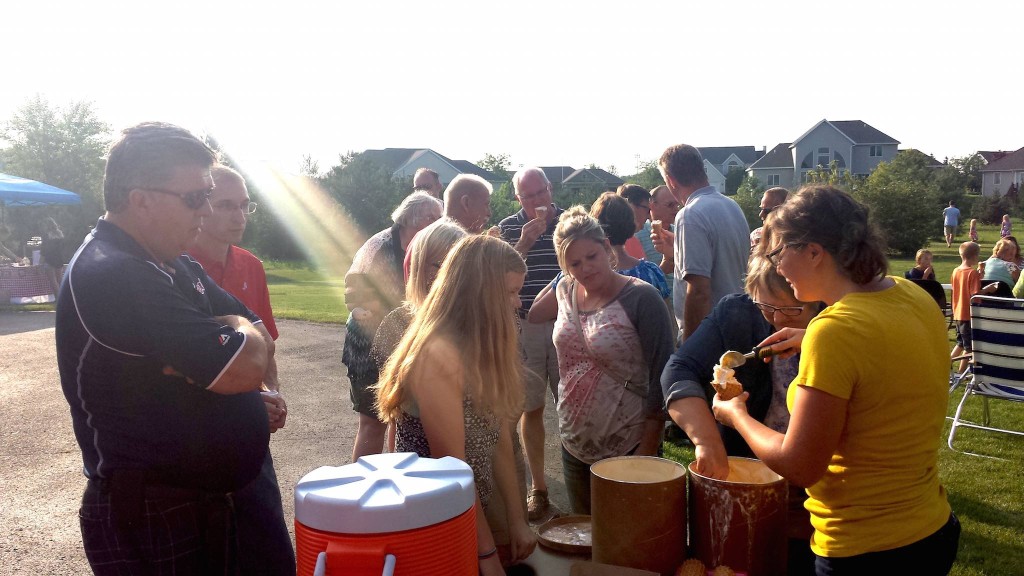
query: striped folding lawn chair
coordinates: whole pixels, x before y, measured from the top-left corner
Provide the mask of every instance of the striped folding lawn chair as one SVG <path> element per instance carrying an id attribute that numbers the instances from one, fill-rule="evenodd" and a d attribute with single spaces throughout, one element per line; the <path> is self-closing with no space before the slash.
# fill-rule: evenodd
<path id="1" fill-rule="evenodd" d="M 988 401 L 994 399 L 1024 402 L 1024 299 L 1019 299 L 977 295 L 971 298 L 971 325 L 973 336 L 973 358 L 970 369 L 972 377 L 965 379 L 965 392 L 953 417 L 948 442 L 949 448 L 956 450 L 953 445 L 955 435 L 959 427 L 965 427 L 1024 436 L 1024 431 L 996 427 L 991 425 Z M 983 403 L 983 415 L 981 424 L 962 419 L 962 411 L 968 399 L 980 395 Z"/>

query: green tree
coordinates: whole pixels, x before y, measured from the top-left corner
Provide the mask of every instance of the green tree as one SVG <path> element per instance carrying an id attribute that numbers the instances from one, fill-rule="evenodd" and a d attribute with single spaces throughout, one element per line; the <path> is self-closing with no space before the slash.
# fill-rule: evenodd
<path id="1" fill-rule="evenodd" d="M 664 181 L 658 168 L 657 162 L 653 160 L 644 162 L 639 165 L 639 171 L 635 174 L 622 177 L 627 182 L 636 184 L 653 191 L 657 186 L 664 185 Z"/>
<path id="2" fill-rule="evenodd" d="M 811 184 L 823 184 L 836 187 L 844 190 L 852 194 L 858 183 L 858 179 L 851 174 L 849 170 L 839 169 L 837 162 L 834 159 L 827 168 L 818 165 L 815 169 L 809 171 L 806 176 L 806 183 Z"/>
<path id="3" fill-rule="evenodd" d="M 494 225 L 498 224 L 501 220 L 517 212 L 521 208 L 515 196 L 511 181 L 503 183 L 498 189 L 493 191 L 490 200 L 490 205 L 492 213 L 490 224 Z"/>
<path id="4" fill-rule="evenodd" d="M 732 166 L 729 170 L 726 176 L 726 189 L 725 194 L 730 196 L 735 195 L 746 177 L 746 170 L 738 166 Z"/>
<path id="5" fill-rule="evenodd" d="M 321 175 L 319 164 L 316 160 L 313 159 L 311 155 L 307 154 L 303 156 L 299 169 L 299 173 L 304 176 L 314 179 L 318 179 Z"/>
<path id="6" fill-rule="evenodd" d="M 385 167 L 357 153 L 351 152 L 339 157 L 339 164 L 332 167 L 321 180 L 321 184 L 328 192 L 344 209 L 365 234 L 370 235 L 392 225 L 391 214 L 404 198 L 411 187 L 411 178 L 392 179 L 391 174 Z"/>
<path id="7" fill-rule="evenodd" d="M 765 188 L 758 178 L 752 175 L 745 177 L 737 189 L 736 193 L 733 198 L 741 208 L 747 221 L 748 225 L 752 230 L 762 225 L 759 215 L 761 198 Z"/>
<path id="8" fill-rule="evenodd" d="M 77 245 L 103 212 L 102 189 L 104 159 L 110 140 L 110 126 L 98 119 L 90 102 L 75 102 L 63 108 L 52 105 L 38 94 L 17 110 L 8 121 L 0 125 L 0 137 L 9 144 L 0 153 L 0 160 L 5 172 L 47 183 L 79 194 L 82 201 L 81 206 L 48 207 L 30 210 L 19 208 L 22 217 L 7 220 L 15 238 L 22 238 L 39 233 L 38 220 L 48 215 L 53 216 L 63 230 L 69 244 Z"/>
<path id="9" fill-rule="evenodd" d="M 873 219 L 887 238 L 889 249 L 903 255 L 909 255 L 928 245 L 930 235 L 936 231 L 938 219 L 942 206 L 934 183 L 935 171 L 929 166 L 930 161 L 926 155 L 916 150 L 909 150 L 898 154 L 890 163 L 882 162 L 864 182 L 854 190 L 853 195 L 870 207 Z"/>
<path id="10" fill-rule="evenodd" d="M 981 170 L 985 165 L 984 160 L 980 154 L 974 154 L 966 157 L 955 157 L 947 160 L 947 165 L 955 170 L 963 179 L 963 184 L 966 192 L 970 194 L 981 194 L 982 177 Z"/>
<path id="11" fill-rule="evenodd" d="M 491 172 L 503 180 L 511 180 L 514 173 L 511 169 L 511 164 L 508 154 L 500 154 L 494 155 L 489 153 L 485 153 L 484 158 L 477 162 L 477 165 Z"/>

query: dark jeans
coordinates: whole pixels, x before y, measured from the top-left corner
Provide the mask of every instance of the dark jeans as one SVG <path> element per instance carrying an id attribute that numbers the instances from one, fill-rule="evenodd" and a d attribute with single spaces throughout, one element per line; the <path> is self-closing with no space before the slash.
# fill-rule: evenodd
<path id="1" fill-rule="evenodd" d="M 561 451 L 563 470 L 563 474 L 570 506 L 573 514 L 591 515 L 591 484 L 590 465 L 576 458 L 567 451 L 563 445 Z M 633 455 L 637 449 L 635 448 L 624 455 Z M 657 455 L 662 456 L 660 446 Z"/>
<path id="2" fill-rule="evenodd" d="M 945 525 L 933 534 L 917 542 L 895 549 L 842 558 L 816 557 L 815 565 L 817 576 L 836 576 L 874 574 L 909 574 L 935 576 L 948 574 L 956 557 L 961 528 L 960 523 L 952 512 Z"/>
<path id="3" fill-rule="evenodd" d="M 260 474 L 247 486 L 231 495 L 234 503 L 240 575 L 294 576 L 296 572 L 296 560 L 283 512 L 281 495 L 269 448 Z"/>
<path id="4" fill-rule="evenodd" d="M 570 506 L 573 514 L 591 515 L 591 507 L 590 465 L 574 457 L 562 445 L 561 452 L 564 479 Z"/>

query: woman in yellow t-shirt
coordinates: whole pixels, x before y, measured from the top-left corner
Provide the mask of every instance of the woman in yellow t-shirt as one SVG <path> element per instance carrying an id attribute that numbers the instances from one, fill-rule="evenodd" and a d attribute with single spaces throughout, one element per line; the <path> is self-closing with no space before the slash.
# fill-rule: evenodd
<path id="1" fill-rule="evenodd" d="M 944 319 L 931 297 L 907 280 L 885 275 L 888 267 L 881 237 L 869 221 L 867 208 L 836 187 L 805 186 L 769 217 L 758 252 L 771 261 L 792 286 L 800 301 L 824 301 L 828 306 L 803 330 L 785 328 L 763 341 L 785 357 L 802 350 L 798 375 L 787 392 L 791 418 L 786 434 L 774 432 L 748 415 L 745 394 L 729 401 L 714 399 L 714 412 L 719 421 L 738 430 L 761 461 L 793 483 L 807 488 L 807 506 L 815 531 L 810 542 L 818 575 L 888 573 L 901 568 L 915 574 L 947 574 L 956 556 L 960 527 L 938 478 L 937 455 L 947 405 L 948 349 Z"/>

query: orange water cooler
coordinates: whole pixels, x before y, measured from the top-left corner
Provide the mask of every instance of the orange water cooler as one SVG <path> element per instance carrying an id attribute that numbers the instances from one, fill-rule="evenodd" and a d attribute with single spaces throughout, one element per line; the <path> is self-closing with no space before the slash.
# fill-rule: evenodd
<path id="1" fill-rule="evenodd" d="M 295 487 L 295 530 L 298 576 L 426 576 L 433 575 L 474 576 L 478 574 L 475 504 L 476 493 L 470 466 L 452 456 L 439 459 L 421 458 L 411 452 L 364 456 L 355 463 L 339 467 L 323 466 L 304 476 Z"/>

